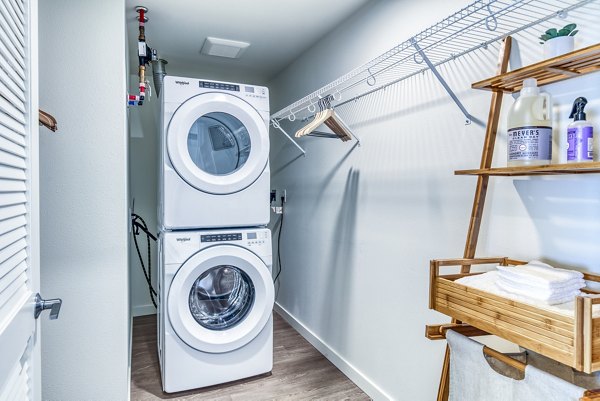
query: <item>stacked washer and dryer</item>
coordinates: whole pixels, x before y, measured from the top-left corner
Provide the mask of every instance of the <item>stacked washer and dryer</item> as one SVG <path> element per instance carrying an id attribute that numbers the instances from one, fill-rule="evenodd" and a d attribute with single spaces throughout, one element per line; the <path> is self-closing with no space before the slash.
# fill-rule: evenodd
<path id="1" fill-rule="evenodd" d="M 266 228 L 270 217 L 269 202 L 270 185 L 268 124 L 269 118 L 268 88 L 255 86 L 167 76 L 164 80 L 161 100 L 162 112 L 161 158 L 159 180 L 159 225 L 158 348 L 163 388 L 164 392 L 175 392 L 218 384 L 270 372 L 273 364 L 273 319 L 274 287 L 271 274 L 272 262 L 271 232 Z"/>

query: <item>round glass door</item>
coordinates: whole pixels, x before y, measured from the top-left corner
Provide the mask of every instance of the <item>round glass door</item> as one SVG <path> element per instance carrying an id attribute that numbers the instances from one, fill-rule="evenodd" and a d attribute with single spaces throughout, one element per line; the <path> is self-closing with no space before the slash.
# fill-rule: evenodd
<path id="1" fill-rule="evenodd" d="M 188 151 L 194 164 L 204 172 L 214 175 L 223 175 L 232 174 L 244 166 L 251 152 L 251 140 L 247 129 L 237 118 L 227 113 L 215 112 L 204 115 L 197 119 L 189 130 L 188 139 Z"/>
<path id="2" fill-rule="evenodd" d="M 251 185 L 262 173 L 267 165 L 269 154 L 269 142 L 267 125 L 261 114 L 248 103 L 235 96 L 222 93 L 205 93 L 189 99 L 176 110 L 168 126 L 166 144 L 170 161 L 180 177 L 190 185 L 201 191 L 213 194 L 228 194 L 240 191 Z"/>
<path id="3" fill-rule="evenodd" d="M 173 330 L 180 339 L 191 347 L 204 352 L 215 353 L 227 352 L 240 348 L 254 339 L 266 325 L 271 316 L 274 300 L 274 286 L 269 268 L 256 254 L 244 248 L 233 245 L 216 245 L 204 249 L 191 256 L 177 271 L 170 284 L 166 300 L 166 311 Z"/>
<path id="4" fill-rule="evenodd" d="M 220 265 L 205 271 L 193 284 L 189 296 L 189 306 L 193 317 L 203 327 L 213 330 L 224 330 L 234 326 L 242 320 L 249 312 L 254 302 L 255 290 L 254 286 L 248 275 L 236 267 L 228 265 Z"/>

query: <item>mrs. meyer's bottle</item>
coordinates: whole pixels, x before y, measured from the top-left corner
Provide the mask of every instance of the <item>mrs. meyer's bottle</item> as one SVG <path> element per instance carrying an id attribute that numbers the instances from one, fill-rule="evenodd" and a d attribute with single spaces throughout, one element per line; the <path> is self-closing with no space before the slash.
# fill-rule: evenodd
<path id="1" fill-rule="evenodd" d="M 552 108 L 550 94 L 540 92 L 535 78 L 529 78 L 524 80 L 522 89 L 519 97 L 512 106 L 508 114 L 508 166 L 542 165 L 550 163 L 552 158 L 552 135 L 551 112 Z"/>

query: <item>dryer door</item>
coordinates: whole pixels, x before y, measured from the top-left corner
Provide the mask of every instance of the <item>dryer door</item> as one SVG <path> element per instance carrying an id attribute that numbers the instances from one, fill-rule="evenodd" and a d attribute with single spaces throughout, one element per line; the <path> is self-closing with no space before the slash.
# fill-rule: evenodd
<path id="1" fill-rule="evenodd" d="M 206 93 L 194 97 L 182 104 L 175 112 L 168 126 L 166 144 L 170 160 L 178 174 L 190 185 L 201 191 L 213 194 L 228 194 L 240 191 L 251 185 L 265 169 L 269 154 L 269 142 L 267 126 L 258 111 L 246 102 L 235 96 L 223 93 Z"/>
<path id="2" fill-rule="evenodd" d="M 238 349 L 253 340 L 265 326 L 271 316 L 274 300 L 274 287 L 269 269 L 257 255 L 244 248 L 233 245 L 217 245 L 200 251 L 187 260 L 177 272 L 171 283 L 167 297 L 167 308 L 170 321 L 175 332 L 186 344 L 200 351 L 212 353 L 221 353 Z"/>

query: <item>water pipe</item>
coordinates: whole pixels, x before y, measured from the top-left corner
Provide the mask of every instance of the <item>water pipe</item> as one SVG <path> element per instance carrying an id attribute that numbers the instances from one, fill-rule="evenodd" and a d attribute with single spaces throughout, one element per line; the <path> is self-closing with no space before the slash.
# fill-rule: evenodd
<path id="1" fill-rule="evenodd" d="M 139 27 L 138 44 L 138 53 L 139 65 L 138 69 L 139 83 L 139 95 L 128 95 L 128 105 L 134 106 L 135 105 L 142 106 L 146 93 L 146 84 L 145 73 L 146 65 L 149 63 L 150 59 L 156 57 L 156 51 L 154 51 L 146 44 L 145 35 L 145 22 L 149 21 L 146 15 L 148 9 L 142 6 L 138 6 L 134 8 L 138 14 Z"/>

